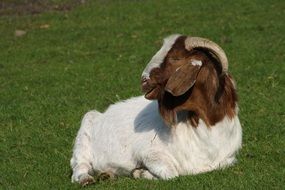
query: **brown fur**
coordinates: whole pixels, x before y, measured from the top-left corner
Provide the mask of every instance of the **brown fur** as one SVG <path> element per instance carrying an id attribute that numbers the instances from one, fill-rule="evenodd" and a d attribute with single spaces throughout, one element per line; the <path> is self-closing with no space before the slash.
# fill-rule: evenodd
<path id="1" fill-rule="evenodd" d="M 150 80 L 148 81 L 149 89 L 153 89 L 151 92 L 146 94 L 146 98 L 151 99 L 157 99 L 159 104 L 159 110 L 166 123 L 173 124 L 177 122 L 177 113 L 184 111 L 188 111 L 188 121 L 194 126 L 198 126 L 199 118 L 201 118 L 208 126 L 212 126 L 223 119 L 226 115 L 230 118 L 234 117 L 235 113 L 235 108 L 237 100 L 237 96 L 230 75 L 222 73 L 222 68 L 215 58 L 210 53 L 203 49 L 198 48 L 191 51 L 185 50 L 184 42 L 187 37 L 183 36 L 178 38 L 171 49 L 168 53 L 160 67 L 152 70 L 150 74 Z M 171 75 L 175 72 L 177 68 L 185 64 L 189 64 L 192 59 L 201 60 L 203 64 L 197 76 L 195 84 L 186 92 L 180 96 L 174 96 L 164 89 L 167 82 Z"/>

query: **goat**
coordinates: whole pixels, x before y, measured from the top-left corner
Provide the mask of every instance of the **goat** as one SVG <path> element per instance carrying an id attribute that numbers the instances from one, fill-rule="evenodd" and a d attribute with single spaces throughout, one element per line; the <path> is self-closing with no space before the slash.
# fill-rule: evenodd
<path id="1" fill-rule="evenodd" d="M 170 179 L 182 175 L 196 174 L 232 165 L 235 161 L 235 155 L 241 146 L 242 138 L 242 131 L 238 116 L 237 96 L 234 81 L 228 73 L 228 62 L 224 51 L 215 43 L 207 39 L 196 37 L 189 37 L 181 35 L 172 35 L 164 39 L 162 47 L 152 58 L 144 70 L 141 79 L 142 90 L 146 96 L 135 97 L 112 105 L 103 113 L 94 110 L 85 114 L 75 141 L 71 163 L 73 171 L 72 182 L 77 182 L 84 186 L 94 182 L 94 174 L 101 176 L 131 176 L 135 178 L 158 179 Z"/>

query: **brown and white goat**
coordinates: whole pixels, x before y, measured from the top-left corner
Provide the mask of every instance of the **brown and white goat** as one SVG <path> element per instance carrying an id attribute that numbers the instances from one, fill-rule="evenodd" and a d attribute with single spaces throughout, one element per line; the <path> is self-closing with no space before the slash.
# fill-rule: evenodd
<path id="1" fill-rule="evenodd" d="M 75 142 L 71 164 L 73 170 L 72 181 L 85 185 L 94 182 L 92 174 L 128 175 L 136 178 L 161 179 L 168 179 L 182 175 L 195 174 L 212 170 L 230 165 L 235 162 L 235 154 L 241 146 L 242 132 L 238 117 L 237 98 L 234 82 L 228 73 L 228 62 L 224 51 L 214 42 L 202 38 L 173 35 L 165 39 L 162 47 L 153 57 L 145 69 L 142 76 L 142 88 L 145 93 L 145 97 L 141 96 L 129 99 L 112 105 L 103 113 L 94 110 L 85 114 Z"/>
<path id="2" fill-rule="evenodd" d="M 153 100 L 158 100 L 159 108 L 161 114 L 165 121 L 171 125 L 176 123 L 176 113 L 182 111 L 188 111 L 189 120 L 193 126 L 197 126 L 200 117 L 208 126 L 214 125 L 225 117 L 233 118 L 236 114 L 236 107 L 237 97 L 235 88 L 231 77 L 227 72 L 228 68 L 228 64 L 226 56 L 223 50 L 216 44 L 208 40 L 195 37 L 177 36 L 170 36 L 169 38 L 175 38 L 175 41 L 159 65 L 151 61 L 145 70 L 142 77 L 142 89 L 146 93 L 145 98 Z"/>

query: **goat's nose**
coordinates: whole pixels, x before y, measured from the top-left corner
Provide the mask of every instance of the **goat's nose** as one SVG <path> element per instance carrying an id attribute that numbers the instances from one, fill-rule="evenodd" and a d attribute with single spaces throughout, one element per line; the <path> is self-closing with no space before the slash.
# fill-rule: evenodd
<path id="1" fill-rule="evenodd" d="M 143 77 L 141 80 L 141 84 L 144 85 L 146 85 L 148 80 L 147 78 Z"/>
<path id="2" fill-rule="evenodd" d="M 141 88 L 144 93 L 145 93 L 152 89 L 153 88 L 151 84 L 150 79 L 144 78 L 142 78 L 141 81 Z"/>

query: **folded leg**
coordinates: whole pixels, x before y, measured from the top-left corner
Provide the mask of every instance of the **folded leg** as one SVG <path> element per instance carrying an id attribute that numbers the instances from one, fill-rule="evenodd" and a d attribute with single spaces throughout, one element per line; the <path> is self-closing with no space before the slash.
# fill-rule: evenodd
<path id="1" fill-rule="evenodd" d="M 95 182 L 93 176 L 92 178 L 93 171 L 92 164 L 91 166 L 92 156 L 91 148 L 92 132 L 92 128 L 96 126 L 100 120 L 101 113 L 96 111 L 90 111 L 84 115 L 79 131 L 76 138 L 73 150 L 73 155 L 70 162 L 73 170 L 72 181 L 73 182 L 77 182 L 84 186 Z"/>

